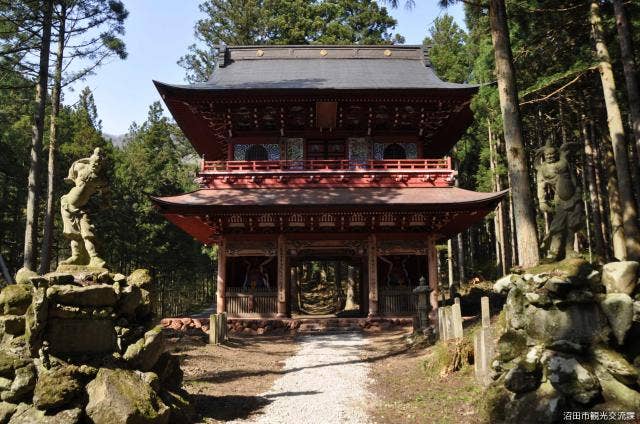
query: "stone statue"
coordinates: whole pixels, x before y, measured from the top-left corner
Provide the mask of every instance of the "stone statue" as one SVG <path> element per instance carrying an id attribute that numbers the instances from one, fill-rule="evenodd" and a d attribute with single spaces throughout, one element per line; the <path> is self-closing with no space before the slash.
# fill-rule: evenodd
<path id="1" fill-rule="evenodd" d="M 386 285 L 388 288 L 395 287 L 405 287 L 409 285 L 409 277 L 406 265 L 407 258 L 402 256 L 392 256 L 386 259 L 383 255 L 378 258 L 389 265 L 386 280 Z"/>
<path id="2" fill-rule="evenodd" d="M 104 267 L 105 261 L 98 256 L 95 245 L 94 228 L 90 221 L 86 206 L 91 197 L 95 192 L 106 190 L 106 182 L 102 176 L 104 160 L 104 153 L 100 148 L 96 148 L 90 157 L 77 160 L 71 166 L 65 182 L 75 185 L 69 192 L 61 197 L 61 212 L 63 223 L 63 235 L 70 240 L 71 256 L 60 263 L 68 265 L 80 265 L 98 268 Z"/>
<path id="3" fill-rule="evenodd" d="M 574 170 L 567 159 L 572 147 L 577 146 L 577 143 L 563 143 L 559 149 L 548 142 L 537 153 L 542 156 L 542 162 L 536 166 L 537 176 L 537 194 L 541 211 L 554 214 L 548 231 L 543 240 L 542 247 L 547 250 L 546 260 L 553 261 L 573 256 L 573 235 L 579 231 L 582 225 L 583 213 L 582 193 L 577 181 Z"/>
<path id="4" fill-rule="evenodd" d="M 243 260 L 247 266 L 245 278 L 242 288 L 243 292 L 249 289 L 253 291 L 260 288 L 264 288 L 270 291 L 269 277 L 264 267 L 276 257 L 272 256 L 261 262 L 257 259 L 252 258 Z"/>

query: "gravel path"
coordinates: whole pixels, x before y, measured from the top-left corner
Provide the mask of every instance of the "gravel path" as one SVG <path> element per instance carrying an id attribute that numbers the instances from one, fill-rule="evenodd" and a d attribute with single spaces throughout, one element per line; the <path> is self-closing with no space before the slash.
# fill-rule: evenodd
<path id="1" fill-rule="evenodd" d="M 359 333 L 338 333 L 334 334 L 305 336 L 300 338 L 301 350 L 287 360 L 283 369 L 284 375 L 276 381 L 270 391 L 261 395 L 271 402 L 261 410 L 261 414 L 248 422 L 255 423 L 274 424 L 278 423 L 295 424 L 355 423 L 360 424 L 370 422 L 363 410 L 364 405 L 371 400 L 372 396 L 367 389 L 369 381 L 369 364 L 361 361 L 359 351 L 369 342 Z"/>

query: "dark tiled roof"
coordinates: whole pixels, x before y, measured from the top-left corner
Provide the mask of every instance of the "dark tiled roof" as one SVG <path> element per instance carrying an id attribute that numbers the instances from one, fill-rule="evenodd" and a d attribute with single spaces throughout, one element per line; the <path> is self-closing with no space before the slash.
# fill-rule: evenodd
<path id="1" fill-rule="evenodd" d="M 419 46 L 243 46 L 223 48 L 218 61 L 219 65 L 208 82 L 180 87 L 205 90 L 281 89 L 468 89 L 476 86 L 443 82 L 438 78 L 432 68 L 423 48 Z"/>

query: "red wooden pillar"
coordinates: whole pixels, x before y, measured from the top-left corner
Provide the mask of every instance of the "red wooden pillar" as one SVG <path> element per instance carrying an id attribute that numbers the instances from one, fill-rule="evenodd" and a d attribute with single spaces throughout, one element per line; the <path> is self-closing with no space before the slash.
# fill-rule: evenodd
<path id="1" fill-rule="evenodd" d="M 219 313 L 226 312 L 226 244 L 223 237 L 218 244 L 218 262 L 217 285 L 217 307 L 216 312 Z"/>
<path id="2" fill-rule="evenodd" d="M 436 328 L 438 328 L 437 318 L 438 314 L 438 294 L 439 296 L 438 283 L 437 258 L 437 253 L 435 241 L 435 237 L 430 235 L 427 239 L 427 260 L 428 282 L 430 290 L 430 300 L 431 310 L 429 314 L 429 318 Z"/>
<path id="3" fill-rule="evenodd" d="M 369 299 L 369 309 L 368 316 L 373 317 L 378 316 L 378 289 L 377 266 L 377 244 L 376 235 L 370 234 L 368 240 L 368 244 L 367 248 L 368 256 L 368 277 Z"/>
<path id="4" fill-rule="evenodd" d="M 288 305 L 289 297 L 289 292 L 288 285 L 290 278 L 288 255 L 287 255 L 285 235 L 278 235 L 277 246 L 277 289 L 278 293 L 277 314 L 277 318 L 285 318 L 289 316 L 290 309 Z"/>

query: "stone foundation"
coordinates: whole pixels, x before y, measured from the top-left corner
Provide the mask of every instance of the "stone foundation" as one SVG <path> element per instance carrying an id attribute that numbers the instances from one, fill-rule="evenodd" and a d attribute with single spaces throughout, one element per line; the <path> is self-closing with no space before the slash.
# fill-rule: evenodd
<path id="1" fill-rule="evenodd" d="M 640 412 L 640 341 L 640 288 L 638 284 L 638 264 L 634 262 L 621 262 L 606 264 L 601 271 L 595 270 L 585 261 L 578 259 L 569 259 L 560 263 L 544 265 L 530 273 L 506 276 L 495 284 L 495 291 L 508 292 L 506 304 L 504 308 L 505 320 L 496 348 L 496 356 L 493 362 L 493 381 L 487 393 L 487 414 L 492 422 L 544 423 L 561 422 L 567 412 Z"/>
<path id="2" fill-rule="evenodd" d="M 330 331 L 352 330 L 370 332 L 377 332 L 385 330 L 399 330 L 413 325 L 413 318 L 313 318 L 291 319 L 273 319 L 229 318 L 227 327 L 230 334 L 240 334 L 252 336 L 259 335 L 278 335 L 304 333 L 318 333 Z M 205 336 L 209 331 L 209 318 L 190 318 L 166 318 L 161 320 L 161 324 L 165 330 Z"/>
<path id="3" fill-rule="evenodd" d="M 88 422 L 97 424 L 190 422 L 189 404 L 181 388 L 182 376 L 178 360 L 165 351 L 161 327 L 153 327 L 152 319 L 153 282 L 147 270 L 137 270 L 127 277 L 121 274 L 111 274 L 102 269 L 73 268 L 43 276 L 21 274 L 18 284 L 6 287 L 0 293 L 0 400 L 0 423 L 47 423 L 72 424 Z"/>

